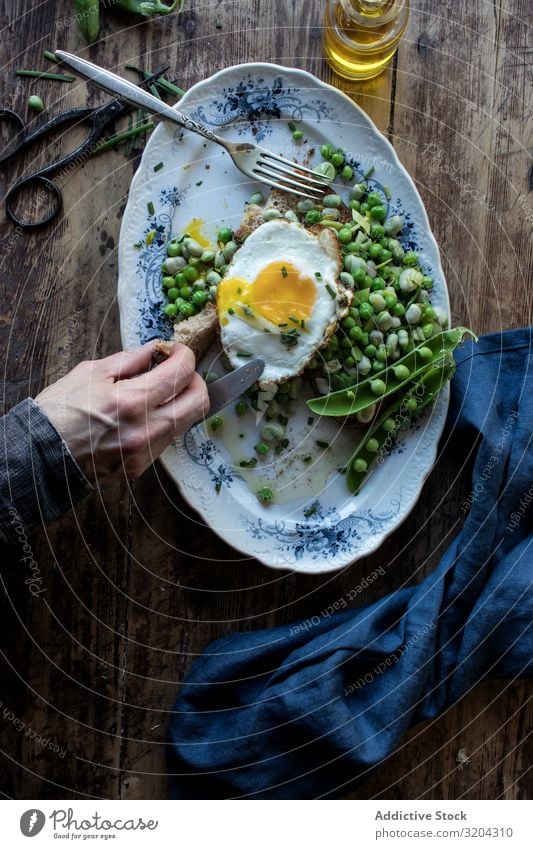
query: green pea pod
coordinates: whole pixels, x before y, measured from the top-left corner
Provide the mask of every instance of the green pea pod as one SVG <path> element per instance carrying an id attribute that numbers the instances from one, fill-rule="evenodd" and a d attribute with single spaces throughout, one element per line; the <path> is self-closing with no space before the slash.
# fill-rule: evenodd
<path id="1" fill-rule="evenodd" d="M 114 5 L 128 12 L 141 15 L 148 18 L 158 15 L 166 15 L 176 11 L 180 11 L 183 4 L 183 0 L 175 0 L 169 5 L 159 0 L 115 0 Z"/>
<path id="2" fill-rule="evenodd" d="M 357 494 L 365 481 L 372 466 L 387 447 L 391 445 L 401 426 L 411 419 L 434 401 L 442 389 L 452 377 L 455 370 L 455 362 L 448 351 L 443 357 L 428 366 L 418 381 L 411 385 L 408 390 L 386 410 L 366 432 L 354 452 L 347 465 L 346 476 L 347 487 L 351 493 Z M 412 410 L 409 405 L 414 401 L 416 402 Z"/>
<path id="3" fill-rule="evenodd" d="M 444 331 L 421 343 L 411 351 L 378 373 L 370 375 L 357 383 L 327 395 L 308 400 L 307 405 L 314 413 L 327 416 L 343 416 L 352 415 L 361 411 L 401 389 L 424 373 L 428 365 L 441 358 L 444 353 L 451 353 L 463 340 L 465 335 L 469 334 L 476 338 L 471 331 L 463 327 L 459 327 L 452 330 Z M 384 384 L 384 391 L 376 392 L 371 389 L 378 382 Z M 399 365 L 406 368 L 398 369 Z"/>
<path id="4" fill-rule="evenodd" d="M 99 31 L 99 0 L 74 0 L 74 6 L 79 27 L 82 34 L 87 43 L 91 44 L 97 40 Z"/>

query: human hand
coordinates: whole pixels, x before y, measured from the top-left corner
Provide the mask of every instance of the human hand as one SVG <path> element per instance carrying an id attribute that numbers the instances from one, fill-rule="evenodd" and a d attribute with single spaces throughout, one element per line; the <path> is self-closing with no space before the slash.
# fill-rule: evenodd
<path id="1" fill-rule="evenodd" d="M 138 478 L 176 436 L 183 434 L 195 421 L 208 413 L 209 402 L 205 383 L 195 371 L 195 357 L 190 349 L 180 343 L 174 346 L 168 358 L 149 372 L 155 341 L 131 351 L 120 352 L 99 360 L 82 362 L 60 380 L 44 389 L 35 399 L 64 439 L 87 478 L 104 483 L 124 477 Z"/>

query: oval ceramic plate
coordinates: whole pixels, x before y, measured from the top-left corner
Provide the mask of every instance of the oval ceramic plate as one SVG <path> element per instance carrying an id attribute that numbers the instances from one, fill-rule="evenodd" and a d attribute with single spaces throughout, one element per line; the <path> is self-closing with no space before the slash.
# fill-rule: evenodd
<path id="1" fill-rule="evenodd" d="M 253 454 L 255 413 L 237 419 L 230 408 L 220 437 L 200 425 L 165 451 L 161 460 L 187 500 L 216 533 L 235 548 L 271 567 L 313 573 L 336 570 L 374 551 L 411 511 L 433 464 L 446 415 L 449 396 L 444 391 L 433 409 L 400 435 L 390 455 L 374 471 L 358 496 L 349 495 L 340 467 L 346 462 L 357 434 L 311 416 L 303 404 L 289 422 L 289 455 L 260 464 L 253 479 L 239 467 L 238 459 Z M 391 146 L 364 113 L 345 95 L 305 72 L 269 64 L 246 64 L 225 69 L 190 89 L 180 102 L 180 109 L 228 138 L 255 142 L 291 158 L 318 163 L 320 145 L 328 141 L 343 149 L 358 175 L 373 170 L 369 183 L 390 190 L 390 213 L 401 213 L 406 220 L 401 239 L 406 248 L 418 251 L 424 270 L 434 276 L 433 304 L 449 311 L 448 297 L 438 251 L 421 198 Z M 238 226 L 248 197 L 261 186 L 245 179 L 222 149 L 192 133 L 163 123 L 152 134 L 132 183 L 122 225 L 120 242 L 118 294 L 123 345 L 131 347 L 156 336 L 168 338 L 173 330 L 162 314 L 161 265 L 169 238 L 187 230 L 192 219 L 201 219 L 204 236 L 213 240 L 220 225 Z M 264 507 L 254 495 L 258 486 L 267 483 L 276 491 L 276 502 Z M 304 141 L 296 144 L 287 123 L 295 121 L 304 132 Z M 218 351 L 213 349 L 206 362 L 222 373 Z"/>

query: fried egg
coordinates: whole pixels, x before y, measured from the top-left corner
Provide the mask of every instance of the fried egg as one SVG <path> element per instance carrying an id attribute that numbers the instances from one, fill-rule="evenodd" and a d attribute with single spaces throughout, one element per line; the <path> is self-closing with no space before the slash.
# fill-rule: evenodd
<path id="1" fill-rule="evenodd" d="M 340 319 L 348 310 L 352 295 L 339 281 L 341 259 L 337 237 L 328 227 L 311 232 L 298 223 L 276 219 L 258 226 L 236 252 L 217 290 L 217 305 L 221 344 L 230 363 L 235 368 L 245 364 L 250 357 L 261 357 L 267 363 L 260 384 L 278 383 L 299 374 L 334 332 Z"/>

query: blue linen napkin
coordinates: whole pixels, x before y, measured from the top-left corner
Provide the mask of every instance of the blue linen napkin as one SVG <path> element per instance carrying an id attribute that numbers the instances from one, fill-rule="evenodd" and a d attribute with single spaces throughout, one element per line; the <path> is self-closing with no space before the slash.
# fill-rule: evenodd
<path id="1" fill-rule="evenodd" d="M 396 750 L 410 725 L 439 715 L 484 677 L 531 677 L 533 672 L 532 520 L 533 484 L 533 372 L 531 352 L 532 327 L 482 337 L 478 343 L 469 342 L 456 352 L 457 371 L 453 381 L 448 426 L 469 443 L 479 433 L 468 517 L 435 571 L 419 585 L 399 590 L 372 604 L 323 618 L 310 629 L 292 624 L 254 632 L 231 635 L 212 643 L 194 665 L 177 698 L 169 728 L 168 765 L 172 798 L 219 798 L 304 799 L 344 797 L 370 775 L 370 769 Z"/>

